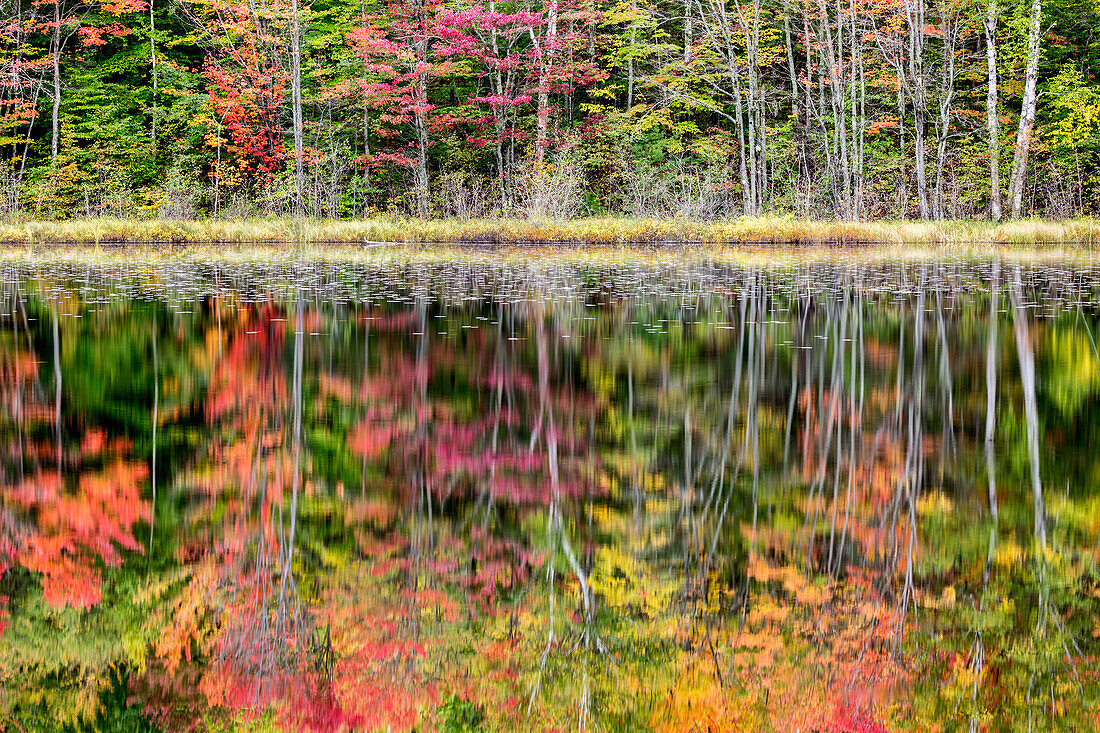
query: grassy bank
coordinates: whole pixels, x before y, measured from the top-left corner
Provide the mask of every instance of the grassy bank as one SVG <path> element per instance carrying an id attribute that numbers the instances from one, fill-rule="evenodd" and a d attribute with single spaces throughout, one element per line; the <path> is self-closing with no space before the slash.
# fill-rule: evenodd
<path id="1" fill-rule="evenodd" d="M 1027 220 L 998 224 L 968 221 L 919 222 L 865 221 L 861 222 L 809 221 L 772 217 L 762 217 L 713 222 L 661 221 L 618 218 L 590 218 L 567 221 L 487 220 L 476 221 L 377 219 L 353 221 L 286 219 L 173 221 L 169 220 L 79 219 L 55 222 L 33 221 L 0 224 L 0 243 L 11 245 L 142 243 L 169 244 L 344 244 L 355 245 L 471 243 L 493 245 L 560 244 L 622 245 L 679 243 L 816 245 L 821 244 L 949 245 L 986 244 L 1008 246 L 1060 245 L 1089 247 L 1100 242 L 1100 220 L 1041 221 Z"/>

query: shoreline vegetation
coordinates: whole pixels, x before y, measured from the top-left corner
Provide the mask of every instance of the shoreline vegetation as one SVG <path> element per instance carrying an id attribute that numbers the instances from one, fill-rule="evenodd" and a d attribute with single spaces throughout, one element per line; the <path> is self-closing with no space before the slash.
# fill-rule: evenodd
<path id="1" fill-rule="evenodd" d="M 1058 247 L 1091 249 L 1094 243 L 1100 243 L 1100 219 L 1049 220 L 1027 219 L 1001 223 L 954 220 L 942 221 L 815 221 L 763 216 L 704 222 L 606 217 L 537 221 L 519 219 L 433 220 L 390 218 L 347 220 L 284 218 L 225 220 L 179 220 L 100 218 L 0 223 L 0 246 L 105 245 L 340 245 L 380 247 L 405 245 L 484 246 L 711 246 L 810 246 L 833 245 L 936 246 L 1039 248 Z"/>

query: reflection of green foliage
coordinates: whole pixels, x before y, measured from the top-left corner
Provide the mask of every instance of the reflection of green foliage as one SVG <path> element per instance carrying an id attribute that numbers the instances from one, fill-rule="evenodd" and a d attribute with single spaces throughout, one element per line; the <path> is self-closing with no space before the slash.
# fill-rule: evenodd
<path id="1" fill-rule="evenodd" d="M 452 694 L 442 703 L 438 707 L 436 711 L 436 719 L 441 733 L 475 733 L 484 730 L 485 713 L 482 707 Z"/>
<path id="2" fill-rule="evenodd" d="M 136 711 L 123 711 L 126 696 L 117 694 L 121 679 L 127 678 L 130 672 L 144 670 L 147 649 L 157 633 L 145 624 L 151 603 L 142 591 L 144 573 L 129 564 L 105 576 L 102 602 L 90 611 L 48 606 L 37 589 L 29 590 L 16 601 L 0 650 L 0 708 L 27 730 L 55 730 L 58 723 L 79 729 L 116 730 L 130 722 L 141 723 Z"/>

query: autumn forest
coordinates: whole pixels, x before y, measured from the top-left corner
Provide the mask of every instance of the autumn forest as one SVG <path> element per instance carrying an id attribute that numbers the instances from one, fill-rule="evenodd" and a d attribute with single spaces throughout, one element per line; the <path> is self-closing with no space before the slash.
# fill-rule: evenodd
<path id="1" fill-rule="evenodd" d="M 1090 217 L 1100 211 L 1100 43 L 1100 5 L 1087 0 L 354 0 L 4 0 L 0 22 L 0 215 L 12 220 L 107 216 L 174 219 L 269 216 L 563 219 L 604 214 L 654 219 L 712 220 L 767 213 L 813 219 L 981 219 Z"/>

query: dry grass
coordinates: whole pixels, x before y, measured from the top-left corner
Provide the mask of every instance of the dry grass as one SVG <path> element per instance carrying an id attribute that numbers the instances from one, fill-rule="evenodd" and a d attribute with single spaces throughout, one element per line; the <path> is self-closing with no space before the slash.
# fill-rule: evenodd
<path id="1" fill-rule="evenodd" d="M 810 245 L 826 244 L 1051 246 L 1091 247 L 1094 241 L 1100 242 L 1100 220 L 1052 221 L 1025 220 L 1001 224 L 960 221 L 930 222 L 844 222 L 806 221 L 775 217 L 758 217 L 703 223 L 675 220 L 660 221 L 619 218 L 589 218 L 566 221 L 491 220 L 455 221 L 428 221 L 385 218 L 353 221 L 288 219 L 177 221 L 98 218 L 53 222 L 0 223 L 0 243 L 23 245 L 94 244 L 122 243 L 127 244 L 403 244 L 574 245 L 709 244 L 765 244 Z"/>
<path id="2" fill-rule="evenodd" d="M 237 267 L 284 265 L 290 268 L 318 263 L 380 267 L 418 265 L 449 265 L 501 267 L 536 272 L 561 266 L 604 267 L 639 266 L 676 267 L 700 263 L 785 269 L 823 263 L 831 265 L 850 264 L 941 262 L 946 256 L 958 262 L 984 260 L 994 254 L 1006 261 L 1024 264 L 1043 262 L 1089 266 L 1095 261 L 1089 248 L 1058 246 L 1033 247 L 960 244 L 936 245 L 891 244 L 868 247 L 824 245 L 784 246 L 780 245 L 708 244 L 684 247 L 632 245 L 538 246 L 475 248 L 459 245 L 394 244 L 376 247 L 330 243 L 322 244 L 193 244 L 172 246 L 140 245 L 117 247 L 80 245 L 0 246 L 0 266 L 32 267 L 47 272 L 54 266 L 113 267 L 122 262 L 153 272 L 162 267 L 190 267 L 198 264 Z"/>

